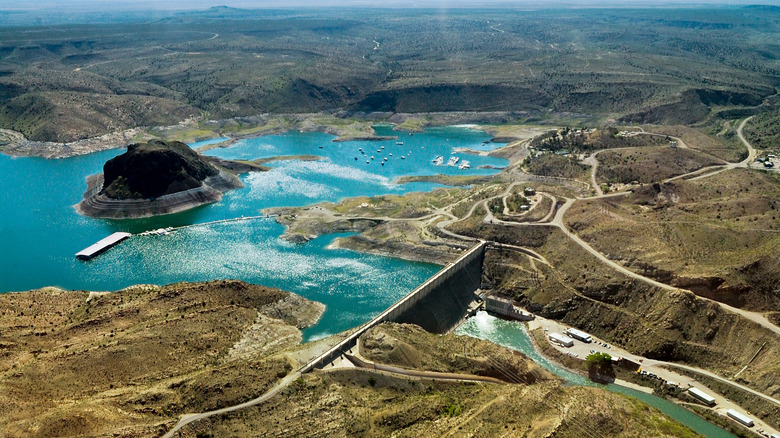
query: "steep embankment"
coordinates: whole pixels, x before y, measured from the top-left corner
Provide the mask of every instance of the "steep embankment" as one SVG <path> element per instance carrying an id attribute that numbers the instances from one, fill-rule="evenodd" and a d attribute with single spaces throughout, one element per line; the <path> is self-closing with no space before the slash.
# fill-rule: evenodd
<path id="1" fill-rule="evenodd" d="M 690 293 L 668 291 L 628 277 L 609 268 L 554 227 L 508 227 L 474 222 L 458 224 L 461 232 L 478 235 L 485 239 L 532 248 L 546 258 L 551 264 L 533 263 L 521 253 L 491 250 L 486 254 L 483 288 L 492 287 L 501 293 L 515 297 L 524 307 L 542 316 L 558 320 L 587 331 L 640 355 L 662 360 L 682 362 L 710 370 L 729 377 L 740 371 L 765 342 L 765 347 L 739 378 L 742 383 L 776 397 L 780 392 L 775 377 L 780 370 L 780 346 L 774 333 L 755 323 L 723 309 L 715 303 L 703 300 Z"/>
<path id="2" fill-rule="evenodd" d="M 174 213 L 205 204 L 220 201 L 223 191 L 244 186 L 239 179 L 223 167 L 213 164 L 221 161 L 204 158 L 183 143 L 153 141 L 148 143 L 129 145 L 127 152 L 106 162 L 103 174 L 88 178 L 88 188 L 83 201 L 75 207 L 80 213 L 92 217 L 115 218 L 132 218 Z"/>
<path id="3" fill-rule="evenodd" d="M 237 403 L 260 394 L 273 382 L 292 368 L 288 360 L 276 354 L 297 344 L 301 339 L 300 329 L 316 322 L 325 306 L 282 291 L 235 281 L 220 281 L 205 283 L 182 283 L 165 287 L 139 286 L 107 294 L 46 289 L 21 293 L 0 294 L 0 429 L 6 437 L 106 436 L 144 437 L 162 435 L 182 413 L 212 409 Z"/>

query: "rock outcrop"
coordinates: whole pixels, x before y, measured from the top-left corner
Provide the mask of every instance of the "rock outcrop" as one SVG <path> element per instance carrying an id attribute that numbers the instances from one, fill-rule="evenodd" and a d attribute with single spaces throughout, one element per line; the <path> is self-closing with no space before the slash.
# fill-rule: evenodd
<path id="1" fill-rule="evenodd" d="M 244 186 L 236 175 L 218 164 L 222 161 L 202 156 L 192 150 L 185 143 L 153 141 L 148 143 L 129 145 L 127 152 L 106 162 L 103 174 L 93 175 L 87 178 L 88 187 L 83 201 L 76 205 L 77 211 L 85 216 L 116 219 L 146 217 L 174 213 L 221 200 L 223 191 Z"/>

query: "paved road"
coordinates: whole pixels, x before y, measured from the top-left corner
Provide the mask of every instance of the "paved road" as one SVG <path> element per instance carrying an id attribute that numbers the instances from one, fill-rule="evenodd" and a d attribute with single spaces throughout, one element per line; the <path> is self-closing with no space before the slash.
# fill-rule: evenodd
<path id="1" fill-rule="evenodd" d="M 743 132 L 744 126 L 755 116 L 750 116 L 741 122 L 737 130 L 737 134 L 739 138 L 747 148 L 749 153 L 747 158 L 732 167 L 748 167 L 749 163 L 753 161 L 757 158 L 757 152 L 749 142 L 744 138 Z"/>
<path id="2" fill-rule="evenodd" d="M 375 363 L 368 360 L 357 354 L 351 354 L 345 353 L 346 358 L 356 365 L 358 368 L 390 373 L 410 377 L 429 379 L 443 381 L 472 382 L 478 382 L 500 384 L 506 384 L 506 382 L 495 378 L 483 376 L 465 374 L 412 370 L 397 367 L 388 365 Z"/>
<path id="3" fill-rule="evenodd" d="M 679 291 L 692 292 L 685 289 L 678 288 L 649 278 L 634 272 L 611 260 L 595 249 L 589 244 L 573 233 L 564 225 L 562 219 L 566 211 L 573 204 L 573 200 L 568 200 L 559 210 L 553 222 L 554 225 L 559 227 L 564 233 L 584 249 L 594 256 L 614 269 L 630 277 L 649 284 L 671 291 Z M 720 302 L 703 297 L 697 295 L 698 298 L 712 302 L 717 304 L 725 310 L 729 312 L 737 314 L 766 328 L 776 334 L 780 335 L 780 328 L 768 320 L 763 314 L 736 308 Z"/>
<path id="4" fill-rule="evenodd" d="M 648 365 L 652 364 L 665 366 L 673 368 L 683 369 L 694 373 L 701 374 L 738 388 L 742 390 L 764 399 L 780 407 L 780 400 L 774 398 L 768 395 L 745 386 L 738 383 L 722 377 L 714 373 L 701 369 L 681 364 L 654 360 L 650 359 L 646 359 L 644 364 Z"/>
<path id="5" fill-rule="evenodd" d="M 719 170 L 689 179 L 692 180 L 697 180 L 707 178 L 720 173 L 724 171 L 740 167 L 745 168 L 749 168 L 750 163 L 756 160 L 757 156 L 757 150 L 744 138 L 743 132 L 744 126 L 755 116 L 750 116 L 741 122 L 737 129 L 737 134 L 739 138 L 748 150 L 748 156 L 743 160 L 737 163 L 729 163 L 724 167 Z"/>
<path id="6" fill-rule="evenodd" d="M 600 186 L 597 182 L 596 176 L 599 163 L 597 157 L 595 156 L 599 153 L 597 152 L 582 161 L 583 163 L 591 166 L 591 174 L 590 176 L 591 180 L 591 184 L 596 192 L 597 196 L 601 196 L 604 194 Z"/>

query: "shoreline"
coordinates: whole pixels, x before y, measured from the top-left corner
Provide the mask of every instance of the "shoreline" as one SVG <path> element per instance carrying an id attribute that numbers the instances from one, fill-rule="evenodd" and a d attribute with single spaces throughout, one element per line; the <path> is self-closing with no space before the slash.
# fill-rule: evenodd
<path id="1" fill-rule="evenodd" d="M 6 129 L 0 131 L 10 138 L 8 142 L 0 146 L 0 154 L 12 157 L 35 157 L 49 159 L 61 159 L 121 148 L 133 142 L 142 142 L 155 139 L 166 140 L 177 140 L 190 143 L 222 137 L 229 138 L 223 142 L 203 146 L 197 149 L 200 153 L 210 149 L 228 147 L 240 140 L 294 131 L 309 132 L 320 132 L 335 136 L 332 142 L 395 140 L 398 136 L 381 136 L 373 132 L 373 125 L 384 124 L 392 125 L 394 130 L 401 132 L 420 132 L 427 128 L 436 127 L 467 125 L 472 129 L 483 131 L 493 136 L 491 142 L 511 143 L 524 140 L 527 136 L 548 130 L 538 128 L 541 124 L 526 125 L 520 118 L 507 112 L 473 112 L 457 111 L 451 112 L 421 113 L 417 114 L 401 113 L 390 114 L 382 113 L 364 113 L 332 115 L 322 113 L 282 114 L 275 115 L 263 114 L 219 120 L 199 120 L 195 118 L 186 119 L 175 125 L 151 127 L 140 126 L 65 143 L 57 142 L 29 140 L 17 131 Z M 258 124 L 252 128 L 233 130 L 229 128 L 244 121 Z M 499 124 L 516 128 L 510 135 L 496 128 Z M 189 135 L 196 130 L 198 135 Z"/>
<path id="2" fill-rule="evenodd" d="M 448 255 L 436 254 L 433 252 L 423 251 L 425 248 L 409 244 L 402 244 L 395 246 L 371 240 L 371 247 L 361 246 L 355 238 L 368 241 L 371 239 L 364 238 L 359 235 L 347 237 L 341 237 L 334 239 L 332 243 L 327 246 L 327 249 L 344 249 L 357 252 L 391 258 L 399 259 L 412 262 L 433 264 L 442 267 L 456 259 L 459 254 Z"/>

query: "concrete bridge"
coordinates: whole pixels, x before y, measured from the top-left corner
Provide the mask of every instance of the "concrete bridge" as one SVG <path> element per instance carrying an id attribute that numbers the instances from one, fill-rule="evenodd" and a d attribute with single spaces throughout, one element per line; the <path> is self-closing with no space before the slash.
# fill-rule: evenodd
<path id="1" fill-rule="evenodd" d="M 446 333 L 462 320 L 475 296 L 474 292 L 480 287 L 482 267 L 487 242 L 481 241 L 454 262 L 446 266 L 432 277 L 373 319 L 361 326 L 347 338 L 300 369 L 304 373 L 326 366 L 355 346 L 359 337 L 375 326 L 384 322 L 410 323 L 419 325 L 427 331 L 434 333 Z"/>

